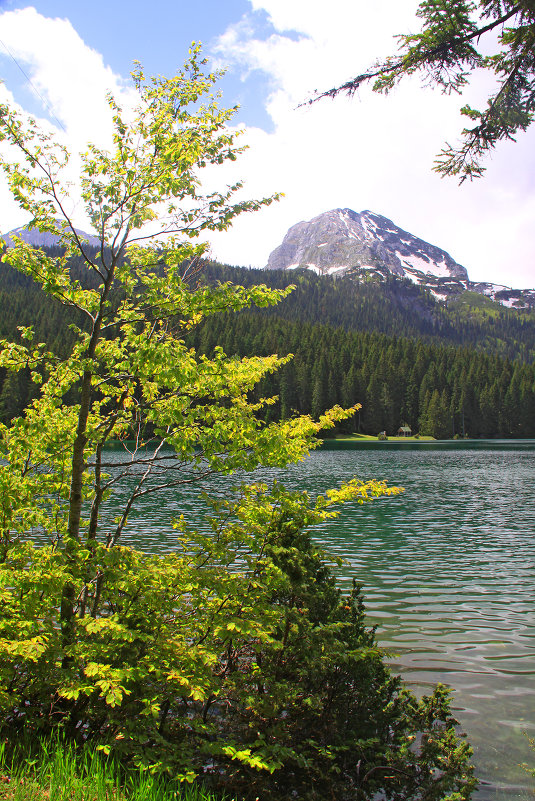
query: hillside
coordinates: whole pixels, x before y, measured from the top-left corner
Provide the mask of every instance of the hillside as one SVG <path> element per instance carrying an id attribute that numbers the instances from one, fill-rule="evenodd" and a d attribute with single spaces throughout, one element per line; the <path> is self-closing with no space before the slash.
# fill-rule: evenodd
<path id="1" fill-rule="evenodd" d="M 535 314 L 505 308 L 478 294 L 466 293 L 447 306 L 439 303 L 427 291 L 409 281 L 391 276 L 385 281 L 356 282 L 347 277 L 323 277 L 306 270 L 282 271 L 253 271 L 206 262 L 193 281 L 211 283 L 230 280 L 246 286 L 264 282 L 274 287 L 285 287 L 293 280 L 297 289 L 277 307 L 234 314 L 222 314 L 205 322 L 189 335 L 190 345 L 207 354 L 217 345 L 236 356 L 293 353 L 295 359 L 279 373 L 266 378 L 258 388 L 258 396 L 278 396 L 277 402 L 266 409 L 266 419 L 286 417 L 296 411 L 317 415 L 330 405 L 363 403 L 362 412 L 339 430 L 373 433 L 386 429 L 391 435 L 405 422 L 414 430 L 437 436 L 535 436 Z M 75 334 L 65 324 L 78 321 L 76 314 L 55 303 L 27 278 L 0 264 L 0 337 L 17 338 L 17 326 L 34 324 L 37 339 L 44 339 L 57 353 L 65 352 Z M 26 371 L 12 375 L 0 370 L 0 419 L 6 423 L 19 412 L 37 390 Z M 83 282 L 85 274 L 81 264 L 73 264 L 72 271 Z"/>
<path id="2" fill-rule="evenodd" d="M 404 278 L 388 275 L 379 281 L 369 274 L 365 280 L 355 281 L 352 276 L 320 276 L 306 269 L 282 270 L 249 270 L 207 263 L 203 271 L 204 281 L 229 280 L 245 285 L 264 283 L 271 287 L 280 288 L 293 284 L 297 287 L 290 296 L 275 308 L 261 311 L 262 315 L 273 315 L 286 320 L 329 325 L 351 331 L 374 332 L 420 340 L 469 347 L 502 357 L 530 362 L 535 359 L 535 310 L 510 309 L 483 295 L 466 291 L 443 302 L 437 301 L 430 291 Z"/>

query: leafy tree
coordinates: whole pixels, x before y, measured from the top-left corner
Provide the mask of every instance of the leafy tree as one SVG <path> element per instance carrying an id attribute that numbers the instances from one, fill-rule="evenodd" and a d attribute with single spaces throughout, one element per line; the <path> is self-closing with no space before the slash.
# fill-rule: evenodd
<path id="1" fill-rule="evenodd" d="M 460 182 L 483 175 L 482 157 L 501 140 L 514 138 L 518 132 L 526 130 L 533 120 L 535 109 L 535 10 L 532 0 L 422 0 L 416 13 L 422 21 L 421 32 L 399 36 L 399 53 L 376 63 L 368 70 L 343 84 L 319 95 L 312 102 L 322 97 L 333 97 L 341 93 L 354 94 L 363 83 L 373 80 L 373 90 L 387 93 L 405 76 L 420 73 L 427 84 L 436 85 L 446 94 L 454 92 L 461 94 L 472 72 L 477 69 L 487 70 L 496 80 L 497 88 L 490 96 L 484 109 L 478 110 L 465 105 L 460 112 L 474 124 L 462 130 L 462 143 L 458 146 L 446 145 L 437 158 L 434 169 L 443 175 L 460 176 Z M 487 55 L 489 43 L 494 52 Z"/>
<path id="2" fill-rule="evenodd" d="M 43 231 L 61 231 L 65 251 L 55 258 L 20 241 L 2 259 L 40 284 L 49 294 L 85 317 L 69 356 L 63 362 L 32 341 L 32 329 L 24 329 L 22 344 L 4 343 L 1 364 L 13 371 L 29 366 L 37 383 L 47 374 L 38 400 L 2 440 L 12 472 L 23 457 L 18 445 L 29 433 L 44 444 L 33 449 L 32 468 L 21 476 L 20 491 L 38 499 L 44 511 L 38 520 L 49 536 L 80 542 L 83 535 L 95 540 L 102 497 L 117 481 L 103 479 L 103 447 L 108 440 L 135 436 L 136 451 L 125 467 L 148 463 L 143 449 L 151 442 L 174 447 L 176 464 L 190 463 L 202 473 L 254 466 L 260 461 L 281 462 L 301 454 L 315 425 L 305 419 L 256 435 L 258 406 L 245 401 L 246 394 L 260 378 L 285 362 L 281 358 L 230 360 L 219 349 L 212 358 L 197 358 L 180 337 L 208 315 L 257 303 L 261 306 L 278 301 L 284 294 L 261 286 L 246 290 L 226 284 L 191 292 L 184 273 L 206 249 L 191 242 L 205 230 L 224 230 L 236 215 L 273 200 L 230 203 L 239 185 L 207 195 L 199 193 L 197 172 L 202 167 L 235 158 L 238 151 L 226 124 L 233 111 L 221 111 L 208 93 L 217 76 L 204 74 L 197 49 L 193 51 L 183 73 L 172 79 L 155 79 L 147 85 L 139 68 L 133 73 L 140 100 L 133 123 L 128 123 L 113 98 L 114 153 L 91 147 L 82 157 L 82 195 L 89 218 L 104 244 L 98 253 L 91 253 L 79 238 L 65 209 L 68 189 L 61 184 L 61 172 L 69 160 L 65 149 L 57 146 L 31 121 L 27 124 L 6 107 L 1 108 L 1 137 L 26 157 L 22 167 L 16 160 L 2 162 L 15 198 L 32 216 L 31 224 Z M 73 279 L 66 265 L 73 253 L 81 253 L 86 265 L 87 281 Z M 60 460 L 61 478 L 53 471 L 43 496 L 37 457 L 45 464 Z M 90 520 L 82 520 L 82 505 L 91 502 Z M 153 236 L 168 233 L 168 243 L 164 249 Z M 63 401 L 71 391 L 77 402 L 68 408 Z M 192 111 L 188 108 L 208 95 L 208 102 Z M 111 539 L 118 537 L 127 519 L 126 515 Z M 155 225 L 154 235 L 146 234 L 146 223 Z M 26 522 L 17 519 L 18 530 Z"/>
<path id="3" fill-rule="evenodd" d="M 365 485 L 355 481 L 310 503 L 307 495 L 259 485 L 242 488 L 241 497 L 213 504 L 211 536 L 203 536 L 181 521 L 178 550 L 161 558 L 127 548 L 97 546 L 100 567 L 107 575 L 101 592 L 90 586 L 88 602 L 93 612 L 79 617 L 68 669 L 57 657 L 62 651 L 57 600 L 66 579 L 83 587 L 94 558 L 82 547 L 69 555 L 24 541 L 10 549 L 0 567 L 2 613 L 0 617 L 3 732 L 10 737 L 23 727 L 29 733 L 42 735 L 62 721 L 65 732 L 76 740 L 91 741 L 104 749 L 191 781 L 198 775 L 213 786 L 248 798 L 321 800 L 330 794 L 341 799 L 407 801 L 467 801 L 474 786 L 468 744 L 458 737 L 444 686 L 418 701 L 389 670 L 371 629 L 366 628 L 361 594 L 356 588 L 345 598 L 338 590 L 323 553 L 311 541 L 310 530 L 326 524 L 340 502 L 380 495 L 386 487 L 373 482 Z"/>
<path id="4" fill-rule="evenodd" d="M 0 429 L 0 701 L 2 736 L 12 742 L 21 733 L 43 736 L 59 728 L 75 742 L 91 742 L 138 765 L 169 771 L 187 782 L 201 776 L 220 786 L 257 796 L 317 798 L 335 784 L 340 798 L 439 799 L 468 799 L 473 785 L 467 745 L 458 740 L 443 689 L 419 702 L 390 675 L 371 632 L 366 630 L 358 592 L 343 602 L 320 553 L 311 545 L 309 529 L 329 519 L 333 503 L 365 500 L 394 492 L 378 482 L 351 482 L 311 504 L 306 493 L 289 494 L 278 488 L 244 487 L 236 499 L 213 507 L 208 535 L 191 528 L 182 517 L 175 521 L 178 548 L 167 556 L 154 556 L 121 545 L 121 536 L 140 497 L 224 473 L 286 463 L 306 455 L 315 434 L 352 413 L 333 408 L 318 418 L 292 417 L 278 424 L 261 422 L 275 398 L 252 399 L 254 387 L 287 361 L 286 357 L 228 357 L 219 345 L 209 354 L 199 354 L 183 339 L 208 316 L 278 301 L 287 291 L 222 284 L 192 288 L 191 273 L 205 246 L 191 243 L 206 230 L 225 230 L 235 216 L 272 200 L 231 202 L 238 185 L 204 196 L 199 188 L 198 170 L 234 158 L 239 151 L 226 124 L 232 112 L 220 110 L 209 93 L 217 76 L 207 73 L 195 47 L 181 74 L 146 82 L 139 67 L 133 73 L 140 106 L 126 115 L 110 96 L 115 134 L 112 153 L 91 146 L 82 157 L 81 189 L 88 216 L 103 245 L 96 254 L 80 239 L 67 212 L 68 190 L 60 178 L 70 156 L 44 133 L 6 107 L 0 107 L 0 138 L 16 152 L 2 163 L 14 196 L 39 230 L 61 233 L 64 250 L 54 256 L 18 241 L 2 258 L 83 319 L 73 325 L 72 343 L 63 358 L 35 341 L 31 328 L 21 327 L 21 342 L 1 342 L 0 367 L 16 374 L 28 369 L 40 392 L 22 415 Z M 106 445 L 113 440 L 123 444 L 122 458 L 110 464 Z M 68 267 L 76 253 L 86 267 L 76 278 Z M 121 499 L 118 516 L 109 520 L 103 505 Z M 165 246 L 153 237 L 168 234 Z"/>
<path id="5" fill-rule="evenodd" d="M 22 416 L 0 430 L 0 491 L 2 499 L 2 543 L 4 559 L 23 532 L 38 529 L 66 561 L 62 575 L 59 618 L 62 669 L 74 670 L 77 635 L 87 615 L 96 615 L 108 573 L 99 543 L 111 548 L 118 543 L 133 506 L 140 496 L 208 477 L 212 472 L 254 468 L 259 464 L 283 464 L 304 455 L 319 424 L 325 427 L 348 414 L 337 409 L 316 424 L 309 418 L 293 419 L 282 425 L 262 426 L 258 415 L 267 401 L 251 402 L 247 395 L 257 382 L 287 360 L 275 357 L 240 359 L 228 358 L 219 347 L 211 358 L 196 355 L 181 337 L 207 316 L 224 310 L 274 303 L 285 294 L 259 286 L 248 290 L 228 284 L 192 291 L 186 276 L 207 246 L 193 242 L 205 230 L 225 230 L 238 213 L 256 209 L 272 200 L 231 202 L 240 184 L 206 195 L 199 190 L 199 169 L 236 158 L 235 136 L 226 125 L 233 112 L 219 109 L 210 91 L 218 76 L 206 72 L 197 47 L 193 49 L 183 71 L 172 79 L 156 78 L 147 83 L 139 66 L 132 74 L 140 105 L 125 115 L 111 95 L 109 99 L 114 129 L 112 153 L 91 145 L 81 157 L 81 193 L 89 220 L 103 243 L 99 251 L 90 250 L 79 236 L 68 213 L 69 187 L 61 181 L 70 154 L 36 126 L 4 105 L 0 109 L 0 137 L 11 155 L 1 162 L 15 199 L 31 216 L 32 227 L 60 234 L 64 250 L 54 256 L 20 242 L 5 252 L 2 260 L 36 282 L 51 298 L 76 311 L 82 319 L 66 358 L 62 359 L 33 341 L 32 328 L 23 328 L 21 343 L 2 342 L 0 364 L 15 374 L 28 368 L 41 393 Z M 137 476 L 115 523 L 101 519 L 101 505 L 126 476 Z M 132 440 L 113 475 L 107 472 L 106 442 Z M 85 268 L 78 279 L 70 273 L 69 259 L 80 255 Z M 87 555 L 84 577 L 77 573 L 79 548 Z M 167 234 L 165 247 L 154 237 Z"/>

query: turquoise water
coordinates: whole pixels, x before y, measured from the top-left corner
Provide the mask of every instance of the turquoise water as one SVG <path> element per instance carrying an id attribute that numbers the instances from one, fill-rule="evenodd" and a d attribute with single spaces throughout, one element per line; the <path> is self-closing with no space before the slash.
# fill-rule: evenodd
<path id="1" fill-rule="evenodd" d="M 263 470 L 262 479 L 279 478 L 288 486 L 318 493 L 351 477 L 386 479 L 389 483 L 405 487 L 405 494 L 363 506 L 346 507 L 341 516 L 316 533 L 324 547 L 347 561 L 339 573 L 340 585 L 348 586 L 354 576 L 362 583 L 370 620 L 378 625 L 379 642 L 394 652 L 393 663 L 417 693 L 440 680 L 453 688 L 453 708 L 475 749 L 476 771 L 482 782 L 476 801 L 519 801 L 531 798 L 535 783 L 518 764 L 525 761 L 535 768 L 535 753 L 529 750 L 526 735 L 535 737 L 535 609 L 533 588 L 535 575 L 535 441 L 401 445 L 383 443 L 362 448 L 315 451 L 307 460 L 284 471 Z M 155 551 L 172 549 L 174 541 L 168 519 L 180 513 L 202 520 L 202 505 L 198 499 L 198 486 L 152 495 L 130 518 L 129 531 L 137 533 L 129 542 Z M 224 492 L 238 480 L 218 477 L 203 487 L 213 493 Z"/>

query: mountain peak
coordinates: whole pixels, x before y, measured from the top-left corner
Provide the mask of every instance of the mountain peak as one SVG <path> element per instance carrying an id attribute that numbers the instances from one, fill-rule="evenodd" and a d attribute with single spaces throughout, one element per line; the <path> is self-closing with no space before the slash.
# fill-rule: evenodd
<path id="1" fill-rule="evenodd" d="M 468 276 L 465 268 L 453 260 L 447 252 L 418 238 L 399 227 L 389 219 L 368 209 L 358 213 L 348 208 L 337 208 L 323 213 L 309 221 L 297 223 L 289 229 L 281 245 L 270 253 L 267 269 L 290 269 L 303 266 L 322 274 L 340 274 L 357 269 L 385 270 L 400 277 L 407 277 L 420 284 L 426 276 L 467 280 Z"/>
<path id="2" fill-rule="evenodd" d="M 41 232 L 36 228 L 26 225 L 12 230 L 5 234 L 0 235 L 0 239 L 4 241 L 7 247 L 13 247 L 14 243 L 13 236 L 16 236 L 25 242 L 35 247 L 53 247 L 61 244 L 60 236 L 61 226 L 61 221 L 57 220 L 58 234 L 47 232 Z M 80 238 L 86 240 L 92 246 L 100 247 L 100 239 L 94 235 L 90 234 L 78 229 L 74 229 Z"/>
<path id="3" fill-rule="evenodd" d="M 290 228 L 280 246 L 270 253 L 267 268 L 287 270 L 302 267 L 324 275 L 348 275 L 358 278 L 363 274 L 372 274 L 382 281 L 389 275 L 408 279 L 429 291 L 437 300 L 444 301 L 467 290 L 483 295 L 507 307 L 519 309 L 535 308 L 535 289 L 515 290 L 503 285 L 470 281 L 465 267 L 459 264 L 445 251 L 400 228 L 388 218 L 368 209 L 358 212 L 348 208 L 336 208 L 321 214 L 311 220 L 300 222 Z"/>

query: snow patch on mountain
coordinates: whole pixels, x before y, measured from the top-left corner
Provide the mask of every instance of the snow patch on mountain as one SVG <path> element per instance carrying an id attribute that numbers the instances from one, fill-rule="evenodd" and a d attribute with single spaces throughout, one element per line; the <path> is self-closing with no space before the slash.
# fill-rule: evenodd
<path id="1" fill-rule="evenodd" d="M 427 275 L 432 275 L 436 277 L 449 277 L 451 274 L 445 261 L 435 262 L 431 261 L 424 253 L 422 256 L 418 255 L 405 256 L 398 251 L 395 252 L 401 263 Z"/>

